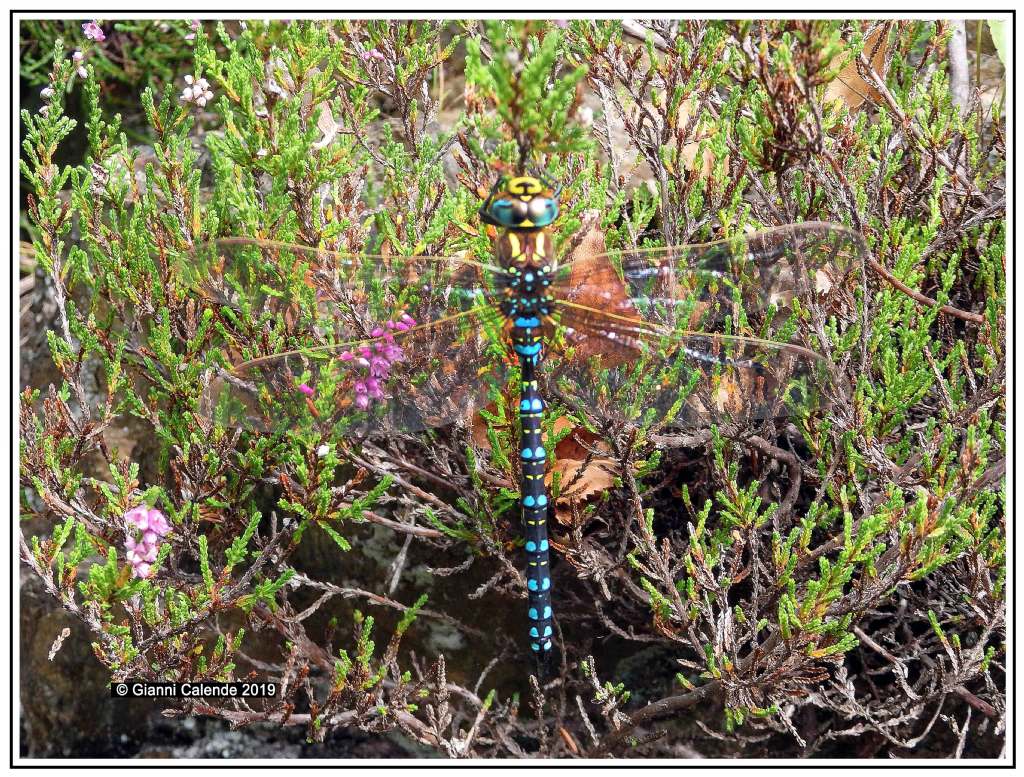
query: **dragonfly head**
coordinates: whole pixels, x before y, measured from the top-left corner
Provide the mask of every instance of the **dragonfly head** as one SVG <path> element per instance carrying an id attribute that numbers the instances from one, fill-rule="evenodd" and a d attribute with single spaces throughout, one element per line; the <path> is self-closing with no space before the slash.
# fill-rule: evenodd
<path id="1" fill-rule="evenodd" d="M 488 224 L 513 230 L 535 230 L 547 227 L 557 218 L 560 187 L 554 188 L 543 180 L 529 176 L 500 176 L 479 211 L 482 221 Z"/>

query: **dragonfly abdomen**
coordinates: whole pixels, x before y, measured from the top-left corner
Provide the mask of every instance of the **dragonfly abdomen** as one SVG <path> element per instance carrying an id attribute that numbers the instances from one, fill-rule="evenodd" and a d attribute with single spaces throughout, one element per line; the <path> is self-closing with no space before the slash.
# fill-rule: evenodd
<path id="1" fill-rule="evenodd" d="M 531 649 L 540 654 L 546 654 L 552 647 L 552 620 L 549 542 L 547 528 L 548 499 L 545 483 L 546 453 L 542 441 L 542 425 L 544 404 L 539 392 L 536 371 L 540 356 L 541 342 L 539 329 L 516 326 L 513 331 L 514 346 L 519 356 L 521 371 L 520 419 L 521 423 L 520 448 L 521 470 L 521 500 L 527 567 L 529 633 Z"/>

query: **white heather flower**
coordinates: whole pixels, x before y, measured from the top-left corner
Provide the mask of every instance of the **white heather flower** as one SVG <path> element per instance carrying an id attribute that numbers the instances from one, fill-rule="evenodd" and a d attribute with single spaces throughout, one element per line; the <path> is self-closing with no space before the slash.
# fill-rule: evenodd
<path id="1" fill-rule="evenodd" d="M 73 62 L 76 67 L 76 72 L 79 77 L 83 79 L 87 77 L 87 72 L 83 64 L 84 62 L 84 55 L 82 51 L 76 50 L 72 56 Z"/>
<path id="2" fill-rule="evenodd" d="M 180 101 L 188 103 L 195 103 L 201 107 L 205 107 L 209 101 L 213 99 L 213 93 L 208 82 L 205 78 L 196 78 L 191 75 L 185 75 L 185 81 L 187 85 L 180 96 Z"/>
<path id="3" fill-rule="evenodd" d="M 323 444 L 317 448 L 317 456 L 321 458 L 325 457 L 330 451 L 330 446 L 327 444 Z"/>
<path id="4" fill-rule="evenodd" d="M 40 93 L 40 97 L 44 99 L 48 99 L 52 97 L 55 93 L 53 87 L 47 87 L 42 89 Z"/>
<path id="5" fill-rule="evenodd" d="M 581 106 L 577 112 L 577 118 L 580 124 L 586 127 L 590 127 L 593 123 L 594 116 L 594 112 L 592 108 L 588 106 Z"/>

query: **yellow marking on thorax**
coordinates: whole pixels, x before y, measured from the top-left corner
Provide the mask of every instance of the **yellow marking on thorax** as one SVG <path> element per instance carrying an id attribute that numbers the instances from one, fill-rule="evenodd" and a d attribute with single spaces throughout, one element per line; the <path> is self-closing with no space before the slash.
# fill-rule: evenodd
<path id="1" fill-rule="evenodd" d="M 522 252 L 522 247 L 518 236 L 513 232 L 509 232 L 507 235 L 511 250 L 511 257 L 513 260 L 518 259 Z"/>
<path id="2" fill-rule="evenodd" d="M 543 260 L 547 258 L 546 242 L 547 236 L 544 231 L 539 231 L 535 237 L 534 248 L 535 257 Z"/>

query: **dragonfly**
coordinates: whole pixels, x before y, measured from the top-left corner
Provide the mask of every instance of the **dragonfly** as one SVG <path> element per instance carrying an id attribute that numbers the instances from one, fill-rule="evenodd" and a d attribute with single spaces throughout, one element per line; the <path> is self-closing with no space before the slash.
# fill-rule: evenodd
<path id="1" fill-rule="evenodd" d="M 555 242 L 561 190 L 544 176 L 504 174 L 496 180 L 479 208 L 479 220 L 491 227 L 493 255 L 484 262 L 471 256 L 363 255 L 253 238 L 225 238 L 207 245 L 189 267 L 205 298 L 215 300 L 223 348 L 202 392 L 202 413 L 221 424 L 264 434 L 314 428 L 333 434 L 408 433 L 467 419 L 503 386 L 518 389 L 518 471 L 530 649 L 543 659 L 552 653 L 554 617 L 548 515 L 553 506 L 549 477 L 554 452 L 544 439 L 546 401 L 557 396 L 562 410 L 595 429 L 610 420 L 624 420 L 646 430 L 707 428 L 708 424 L 751 430 L 816 412 L 847 387 L 837 383 L 826 356 L 825 325 L 811 314 L 852 302 L 852 280 L 865 255 L 862 238 L 840 225 L 817 222 L 793 224 L 704 244 L 605 251 L 583 242 L 565 263 L 557 260 Z"/>

